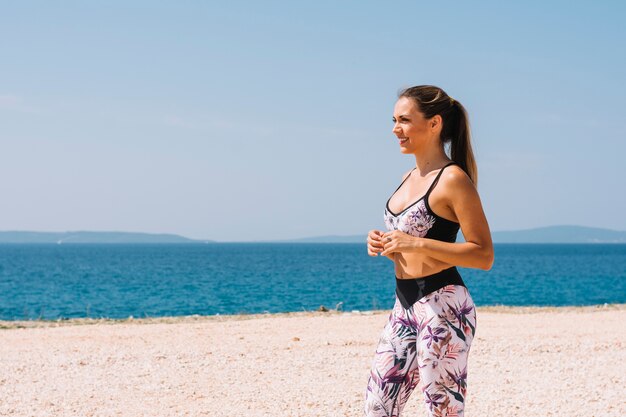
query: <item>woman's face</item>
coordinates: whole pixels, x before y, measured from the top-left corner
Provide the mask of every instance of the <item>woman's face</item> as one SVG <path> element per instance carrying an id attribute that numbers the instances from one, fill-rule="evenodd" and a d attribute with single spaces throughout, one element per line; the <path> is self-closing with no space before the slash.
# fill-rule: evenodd
<path id="1" fill-rule="evenodd" d="M 418 109 L 414 100 L 406 97 L 402 97 L 395 103 L 393 118 L 394 123 L 393 132 L 399 140 L 400 149 L 402 153 L 414 153 L 419 149 L 424 148 L 429 140 L 434 136 L 433 123 L 433 119 L 426 119 L 423 114 Z"/>

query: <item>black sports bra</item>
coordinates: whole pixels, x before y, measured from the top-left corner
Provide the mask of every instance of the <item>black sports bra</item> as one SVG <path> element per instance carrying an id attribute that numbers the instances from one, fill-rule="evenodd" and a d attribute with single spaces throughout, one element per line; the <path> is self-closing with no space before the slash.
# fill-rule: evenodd
<path id="1" fill-rule="evenodd" d="M 448 220 L 439 216 L 432 211 L 428 202 L 428 198 L 446 167 L 457 163 L 451 161 L 441 169 L 423 197 L 419 199 L 397 214 L 392 213 L 389 207 L 389 202 L 391 198 L 411 175 L 415 167 L 396 189 L 387 201 L 384 216 L 384 221 L 388 230 L 399 230 L 413 236 L 427 238 L 449 242 L 455 242 L 460 227 L 459 223 Z"/>

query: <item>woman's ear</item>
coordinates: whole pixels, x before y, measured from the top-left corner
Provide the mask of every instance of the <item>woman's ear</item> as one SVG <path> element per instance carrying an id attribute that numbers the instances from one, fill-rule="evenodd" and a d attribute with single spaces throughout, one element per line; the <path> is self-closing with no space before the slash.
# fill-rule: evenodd
<path id="1" fill-rule="evenodd" d="M 429 127 L 433 130 L 437 130 L 435 129 L 441 128 L 442 124 L 443 121 L 441 116 L 437 114 L 438 115 L 433 116 L 429 121 Z"/>

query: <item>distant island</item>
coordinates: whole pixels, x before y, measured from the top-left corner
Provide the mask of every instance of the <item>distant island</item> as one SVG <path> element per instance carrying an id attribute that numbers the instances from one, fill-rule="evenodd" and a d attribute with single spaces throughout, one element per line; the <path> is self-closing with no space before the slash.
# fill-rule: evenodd
<path id="1" fill-rule="evenodd" d="M 103 232 L 85 231 L 63 232 L 9 231 L 0 231 L 0 244 L 191 244 L 218 243 L 218 241 L 206 239 L 193 239 L 173 234 L 161 234 L 122 232 Z M 503 231 L 492 231 L 492 239 L 494 243 L 626 243 L 626 231 L 619 231 L 608 229 L 568 225 L 561 225 L 521 230 Z M 256 241 L 252 243 L 365 243 L 366 235 L 333 235 L 284 240 Z M 464 242 L 463 234 L 459 232 L 457 242 Z"/>
<path id="2" fill-rule="evenodd" d="M 0 243 L 23 244 L 135 244 L 173 244 L 206 243 L 214 243 L 214 241 L 206 240 L 196 240 L 173 234 L 158 234 L 144 233 L 122 232 L 100 232 L 86 231 L 64 232 L 44 232 L 22 231 L 0 231 Z"/>
<path id="3" fill-rule="evenodd" d="M 626 243 L 626 231 L 617 231 L 609 229 L 598 228 L 569 225 L 557 225 L 523 230 L 503 231 L 496 231 L 492 232 L 492 239 L 494 243 Z M 363 243 L 366 241 L 366 234 L 361 235 L 339 236 L 322 236 L 280 241 L 287 243 Z M 458 235 L 457 242 L 464 242 L 464 238 L 461 230 Z"/>
<path id="4" fill-rule="evenodd" d="M 513 231 L 500 231 L 492 233 L 492 238 L 494 242 L 499 243 L 626 243 L 626 231 L 618 231 L 609 229 L 577 226 L 569 225 L 562 225 L 558 226 L 553 226 Z"/>

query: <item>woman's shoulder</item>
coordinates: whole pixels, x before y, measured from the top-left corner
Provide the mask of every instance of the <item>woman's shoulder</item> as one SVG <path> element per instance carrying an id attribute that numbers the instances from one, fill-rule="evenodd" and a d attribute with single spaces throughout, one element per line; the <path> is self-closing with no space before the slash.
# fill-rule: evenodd
<path id="1" fill-rule="evenodd" d="M 459 165 L 455 163 L 445 168 L 445 169 L 441 176 L 440 181 L 445 184 L 446 188 L 454 190 L 459 190 L 464 189 L 467 187 L 475 187 L 472 181 L 468 175 Z"/>

